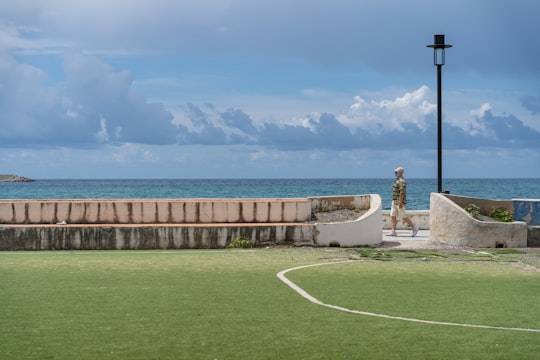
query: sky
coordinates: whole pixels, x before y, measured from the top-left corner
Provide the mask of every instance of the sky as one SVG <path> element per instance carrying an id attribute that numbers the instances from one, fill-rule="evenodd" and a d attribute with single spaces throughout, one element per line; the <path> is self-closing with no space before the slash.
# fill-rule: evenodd
<path id="1" fill-rule="evenodd" d="M 448 48 L 442 72 L 442 178 L 540 178 L 540 21 L 540 2 L 535 0 L 407 0 L 194 0 L 101 0 L 85 1 L 59 0 L 0 0 L 0 172 L 38 179 L 121 178 L 393 178 L 393 169 L 402 165 L 408 178 L 437 178 L 437 74 L 431 47 L 435 34 L 444 34 Z"/>

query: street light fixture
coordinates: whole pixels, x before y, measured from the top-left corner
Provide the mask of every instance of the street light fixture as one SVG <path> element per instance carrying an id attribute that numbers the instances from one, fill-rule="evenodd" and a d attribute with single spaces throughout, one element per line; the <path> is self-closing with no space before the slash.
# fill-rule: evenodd
<path id="1" fill-rule="evenodd" d="M 452 45 L 446 44 L 444 39 L 445 35 L 438 34 L 434 36 L 434 44 L 426 46 L 434 49 L 434 65 L 437 66 L 437 100 L 438 132 L 437 136 L 438 140 L 438 192 L 442 193 L 442 97 L 441 93 L 442 67 L 445 63 L 445 49 L 452 47 Z"/>

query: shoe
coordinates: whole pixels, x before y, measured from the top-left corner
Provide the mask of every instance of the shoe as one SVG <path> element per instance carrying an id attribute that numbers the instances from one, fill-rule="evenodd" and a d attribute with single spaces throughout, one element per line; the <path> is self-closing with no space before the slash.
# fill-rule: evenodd
<path id="1" fill-rule="evenodd" d="M 417 226 L 415 226 L 417 225 L 413 226 L 412 231 L 412 237 L 415 237 L 417 235 L 418 231 L 419 230 Z"/>
<path id="2" fill-rule="evenodd" d="M 397 232 L 395 231 L 391 231 L 386 234 L 388 236 L 397 236 Z"/>

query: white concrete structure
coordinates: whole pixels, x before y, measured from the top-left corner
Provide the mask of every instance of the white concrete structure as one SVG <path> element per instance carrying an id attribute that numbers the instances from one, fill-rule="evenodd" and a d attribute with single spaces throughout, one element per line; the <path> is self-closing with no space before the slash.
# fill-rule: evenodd
<path id="1" fill-rule="evenodd" d="M 309 221 L 311 217 L 311 201 L 305 198 L 289 198 L 285 199 L 109 199 L 89 200 L 85 199 L 51 200 L 0 200 L 0 224 L 54 224 L 62 222 L 69 224 L 143 224 L 192 223 L 241 223 L 302 222 Z"/>
<path id="2" fill-rule="evenodd" d="M 353 205 L 353 209 L 370 209 L 358 219 L 353 221 L 334 223 L 316 223 L 317 236 L 316 237 L 316 245 L 321 246 L 338 245 L 342 247 L 369 246 L 377 245 L 382 243 L 382 226 L 381 217 L 382 201 L 379 195 L 372 195 L 365 197 L 356 196 L 352 197 Z M 323 200 L 327 198 L 318 198 Z"/>
<path id="3" fill-rule="evenodd" d="M 430 197 L 430 242 L 436 245 L 441 244 L 455 246 L 461 246 L 479 248 L 510 247 L 508 248 L 527 247 L 527 226 L 525 222 L 518 221 L 507 223 L 495 221 L 482 221 L 474 218 L 463 208 L 470 204 L 475 204 L 489 212 L 490 207 L 504 205 L 509 211 L 513 211 L 512 202 L 467 197 L 436 193 L 432 193 Z"/>
<path id="4" fill-rule="evenodd" d="M 382 243 L 381 200 L 379 195 L 352 195 L 291 199 L 166 199 L 42 200 L 0 200 L 0 250 L 129 249 L 224 248 L 235 238 L 242 237 L 253 241 L 255 246 L 277 245 L 311 246 L 327 246 L 332 244 L 342 246 L 373 246 Z M 324 210 L 329 211 L 337 209 L 357 209 L 365 211 L 361 218 L 355 221 L 340 223 L 311 223 L 312 212 Z"/>
<path id="5" fill-rule="evenodd" d="M 428 230 L 430 227 L 430 210 L 407 210 L 406 213 L 407 215 L 414 223 L 421 230 Z M 382 215 L 383 229 L 387 230 L 391 230 L 391 223 L 390 210 L 383 210 Z M 402 221 L 398 221 L 396 228 L 398 230 L 410 230 L 407 224 Z"/>

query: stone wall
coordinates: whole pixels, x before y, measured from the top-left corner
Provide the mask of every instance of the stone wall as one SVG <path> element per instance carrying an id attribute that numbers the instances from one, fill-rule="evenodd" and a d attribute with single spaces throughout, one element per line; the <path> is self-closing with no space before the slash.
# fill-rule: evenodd
<path id="1" fill-rule="evenodd" d="M 337 240 L 340 246 L 370 246 L 382 243 L 381 200 L 377 194 L 293 199 L 193 199 L 169 200 L 165 199 L 93 200 L 0 200 L 0 250 L 79 250 L 221 248 L 226 247 L 234 238 L 241 237 L 252 240 L 255 246 L 281 245 L 306 246 L 326 246 Z M 360 219 L 341 223 L 310 223 L 312 209 L 320 210 L 322 206 L 328 209 L 356 209 L 367 210 Z"/>
<path id="2" fill-rule="evenodd" d="M 434 244 L 445 244 L 455 246 L 464 246 L 476 248 L 484 248 L 507 247 L 515 248 L 520 247 L 527 247 L 527 224 L 524 222 L 517 222 L 505 223 L 494 221 L 481 221 L 474 218 L 465 211 L 463 207 L 471 203 L 478 204 L 482 202 L 484 208 L 489 209 L 493 206 L 498 206 L 502 203 L 499 201 L 466 197 L 459 197 L 436 193 L 432 193 L 430 197 L 430 241 Z M 457 199 L 459 203 L 455 201 Z"/>
<path id="3" fill-rule="evenodd" d="M 528 239 L 527 246 L 530 247 L 540 247 L 540 226 L 528 226 Z"/>
<path id="4" fill-rule="evenodd" d="M 302 246 L 314 246 L 315 226 L 312 224 L 275 224 L 271 225 L 225 224 L 189 225 L 158 225 L 154 226 L 134 225 L 111 225 L 107 226 L 85 225 L 67 225 L 61 226 L 51 225 L 5 226 L 0 228 L 0 250 L 138 250 L 161 249 L 194 249 L 225 248 L 233 238 L 242 237 L 252 240 L 256 246 L 279 245 Z"/>

